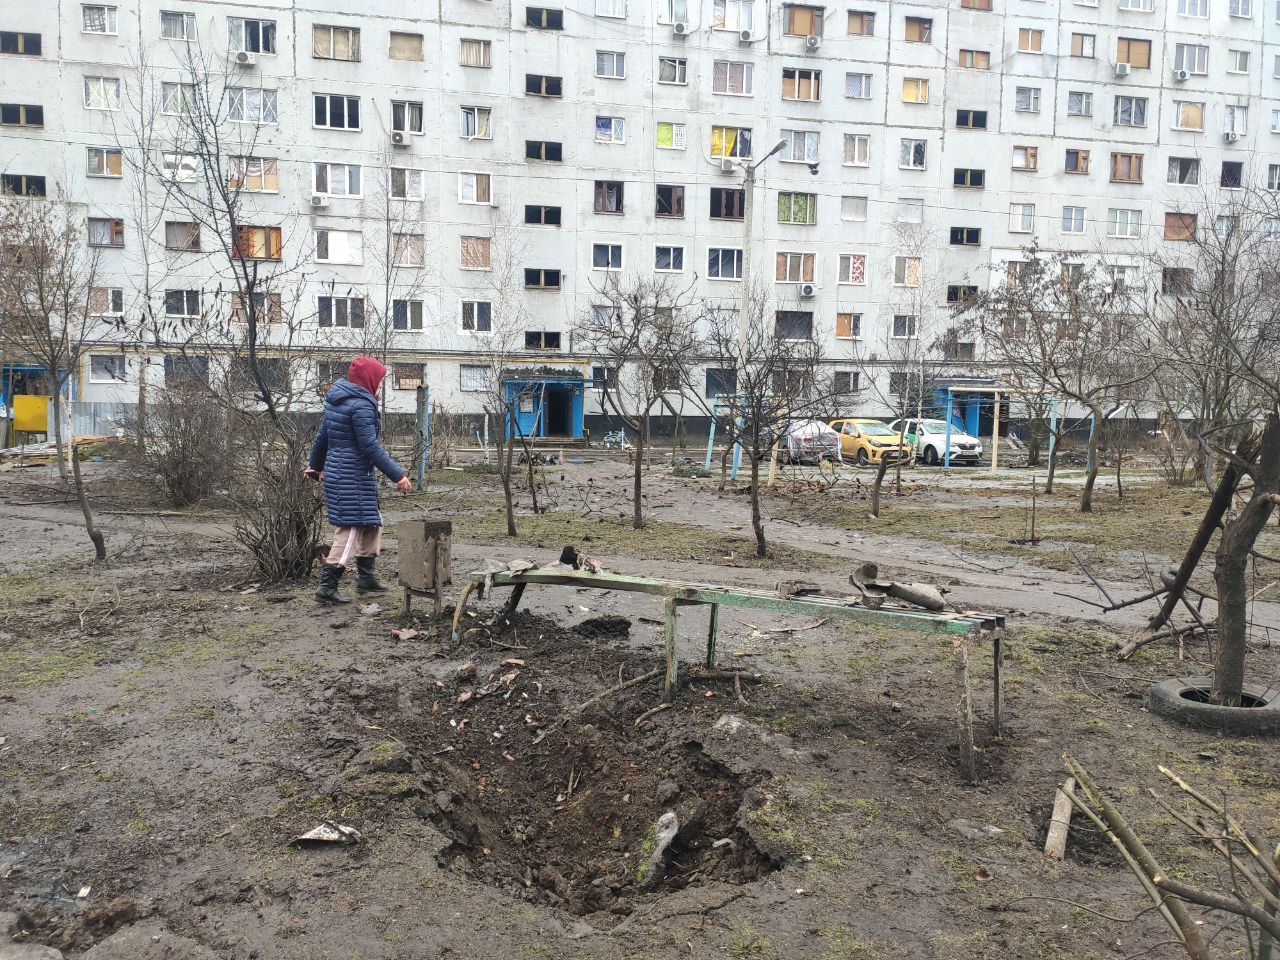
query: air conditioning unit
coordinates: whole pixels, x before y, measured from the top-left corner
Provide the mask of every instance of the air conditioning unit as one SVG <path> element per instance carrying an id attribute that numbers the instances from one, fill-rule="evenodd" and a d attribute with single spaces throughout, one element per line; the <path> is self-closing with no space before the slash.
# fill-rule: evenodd
<path id="1" fill-rule="evenodd" d="M 1114 70 L 1114 76 L 1118 78 L 1128 77 L 1132 69 L 1130 64 L 1126 62 L 1116 63 Z"/>
<path id="2" fill-rule="evenodd" d="M 1239 138 L 1239 133 L 1229 130 L 1224 132 L 1224 141 L 1228 143 L 1235 143 Z"/>
<path id="3" fill-rule="evenodd" d="M 311 205 L 313 209 L 325 209 L 329 207 L 330 202 L 328 196 L 316 194 L 311 196 Z"/>
<path id="4" fill-rule="evenodd" d="M 745 45 L 750 45 L 755 41 L 751 31 L 747 29 L 744 29 L 739 32 L 739 43 Z"/>
<path id="5" fill-rule="evenodd" d="M 821 37 L 814 35 L 810 35 L 805 38 L 805 49 L 808 51 L 816 51 L 821 45 Z"/>
<path id="6" fill-rule="evenodd" d="M 1184 82 L 1188 80 L 1190 76 L 1189 71 L 1184 69 L 1177 69 L 1172 72 L 1172 79 L 1176 82 Z"/>
<path id="7" fill-rule="evenodd" d="M 403 132 L 397 131 L 392 133 L 391 139 L 392 144 L 399 147 L 407 146 L 407 135 Z"/>
<path id="8" fill-rule="evenodd" d="M 235 61 L 239 66 L 250 67 L 256 65 L 256 58 L 253 53 L 246 51 L 241 51 L 236 53 L 235 57 Z"/>
<path id="9" fill-rule="evenodd" d="M 817 290 L 817 285 L 812 283 L 805 283 L 800 285 L 799 295 L 801 299 L 812 299 L 815 297 Z"/>
<path id="10" fill-rule="evenodd" d="M 676 21 L 673 25 L 673 34 L 676 36 L 688 36 L 691 31 L 689 23 L 682 21 Z"/>
<path id="11" fill-rule="evenodd" d="M 721 158 L 719 165 L 720 173 L 729 174 L 734 173 L 737 168 L 737 164 L 730 158 Z"/>

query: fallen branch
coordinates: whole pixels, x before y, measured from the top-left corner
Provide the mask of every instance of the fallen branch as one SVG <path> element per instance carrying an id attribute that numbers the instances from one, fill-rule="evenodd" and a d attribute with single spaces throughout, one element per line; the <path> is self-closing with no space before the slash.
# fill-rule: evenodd
<path id="1" fill-rule="evenodd" d="M 664 672 L 664 668 L 655 668 L 649 672 L 610 687 L 585 701 L 569 711 L 569 716 L 575 716 L 582 713 L 589 707 L 608 696 L 657 677 Z"/>
<path id="2" fill-rule="evenodd" d="M 1116 657 L 1120 660 L 1127 660 L 1140 648 L 1156 640 L 1181 637 L 1203 631 L 1202 625 L 1198 623 L 1176 628 L 1166 629 L 1129 642 L 1120 647 Z"/>
<path id="3" fill-rule="evenodd" d="M 1073 807 L 1070 799 L 1075 787 L 1075 777 L 1068 777 L 1061 787 L 1057 789 L 1049 827 L 1043 852 L 1052 859 L 1064 860 L 1071 815 Z"/>
<path id="4" fill-rule="evenodd" d="M 634 722 L 634 726 L 638 727 L 657 714 L 662 712 L 670 708 L 670 703 L 663 703 L 642 713 Z"/>

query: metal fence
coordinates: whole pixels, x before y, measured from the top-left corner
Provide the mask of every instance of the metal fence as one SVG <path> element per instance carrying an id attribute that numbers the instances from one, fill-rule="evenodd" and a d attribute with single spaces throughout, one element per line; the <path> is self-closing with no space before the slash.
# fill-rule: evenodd
<path id="1" fill-rule="evenodd" d="M 137 407 L 136 403 L 106 402 L 72 402 L 71 407 L 72 429 L 74 436 L 113 436 L 119 430 L 127 429 L 128 424 L 136 417 Z"/>

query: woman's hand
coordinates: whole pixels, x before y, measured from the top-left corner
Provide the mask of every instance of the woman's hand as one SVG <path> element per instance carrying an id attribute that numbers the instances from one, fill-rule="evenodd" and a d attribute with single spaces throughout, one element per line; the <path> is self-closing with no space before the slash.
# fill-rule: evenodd
<path id="1" fill-rule="evenodd" d="M 323 473 L 312 468 L 308 467 L 304 470 L 304 478 L 317 481 L 322 480 Z"/>
<path id="2" fill-rule="evenodd" d="M 410 479 L 406 475 L 396 482 L 395 489 L 401 492 L 408 492 L 411 490 L 412 486 Z"/>

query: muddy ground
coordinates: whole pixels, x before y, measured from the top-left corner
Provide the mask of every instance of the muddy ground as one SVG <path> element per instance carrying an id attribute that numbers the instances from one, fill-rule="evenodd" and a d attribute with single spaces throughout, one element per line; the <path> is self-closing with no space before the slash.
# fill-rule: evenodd
<path id="1" fill-rule="evenodd" d="M 1105 650 L 1115 636 L 1140 630 L 1147 609 L 1098 614 L 1095 589 L 1062 558 L 1079 551 L 1117 597 L 1141 592 L 1148 572 L 1177 556 L 1204 498 L 1131 479 L 1124 502 L 1104 487 L 1096 517 L 1082 521 L 1070 510 L 1071 475 L 1057 497 L 1039 500 L 1045 549 L 1011 543 L 1026 520 L 1026 478 L 914 470 L 879 522 L 866 519 L 865 478 L 849 477 L 830 489 L 790 477 L 767 503 L 775 557 L 752 557 L 746 496 L 654 465 L 648 476 L 649 529 L 638 537 L 625 526 L 627 464 L 604 460 L 547 470 L 546 514 L 522 517 L 518 543 L 501 537 L 495 478 L 478 473 L 437 472 L 427 495 L 384 498 L 388 518 L 453 517 L 455 579 L 492 558 L 552 561 L 571 542 L 617 571 L 761 587 L 802 576 L 839 591 L 856 560 L 947 585 L 957 606 L 1010 615 L 1005 738 L 991 739 L 988 661 L 976 650 L 981 781 L 968 785 L 957 771 L 950 643 L 918 634 L 725 611 L 719 660 L 748 674 L 740 700 L 731 683 L 690 670 L 674 708 L 636 722 L 661 699 L 656 677 L 579 706 L 658 665 L 660 606 L 650 598 L 532 587 L 511 625 L 493 623 L 499 597 L 478 604 L 457 646 L 423 600 L 401 621 L 396 598 L 378 599 L 381 611 L 316 607 L 307 584 L 257 585 L 217 506 L 171 512 L 117 479 L 112 463 L 92 466 L 113 558 L 103 569 L 90 565 L 76 515 L 45 468 L 0 473 L 0 912 L 12 937 L 78 957 L 306 958 L 571 957 L 628 958 L 1103 958 L 1180 956 L 1128 872 L 1098 834 L 1074 825 L 1066 862 L 1048 862 L 1040 852 L 1064 750 L 1081 760 L 1111 791 L 1172 872 L 1208 883 L 1215 865 L 1147 795 L 1159 763 L 1228 793 L 1237 813 L 1274 838 L 1280 835 L 1280 752 L 1269 742 L 1181 729 L 1145 712 L 1142 696 L 1150 680 L 1198 672 L 1204 649 L 1153 645 L 1123 664 Z M 1259 599 L 1252 677 L 1280 683 L 1278 605 Z M 352 845 L 293 846 L 289 840 L 325 821 L 352 826 L 363 838 Z M 657 871 L 644 870 L 656 820 L 670 810 L 679 830 Z M 706 613 L 681 618 L 681 656 L 691 668 L 700 655 Z M 1213 941 L 1223 957 L 1242 955 L 1238 927 Z M 394 541 L 382 567 L 394 571 Z"/>

